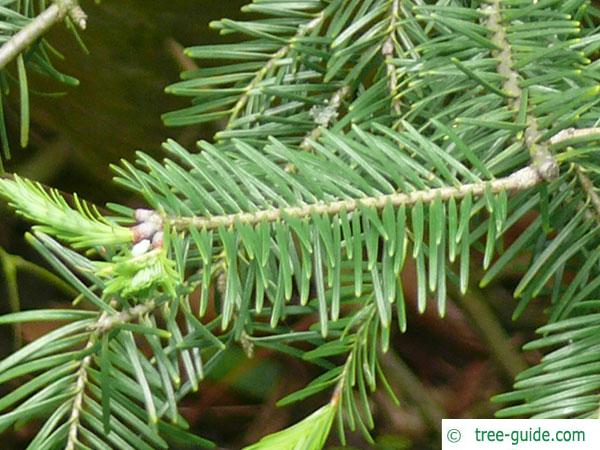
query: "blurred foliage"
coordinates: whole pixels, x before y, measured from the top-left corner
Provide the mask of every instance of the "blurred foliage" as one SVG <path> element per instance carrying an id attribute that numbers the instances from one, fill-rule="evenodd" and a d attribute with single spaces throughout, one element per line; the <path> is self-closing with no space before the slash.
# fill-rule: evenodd
<path id="1" fill-rule="evenodd" d="M 99 203 L 115 196 L 114 186 L 106 181 L 112 177 L 108 164 L 122 158 L 129 159 L 138 148 L 154 154 L 159 154 L 160 144 L 168 137 L 176 138 L 183 143 L 192 143 L 215 132 L 213 128 L 169 129 L 162 125 L 160 114 L 186 105 L 185 101 L 164 93 L 164 88 L 178 78 L 182 68 L 175 45 L 188 46 L 198 42 L 211 42 L 219 39 L 218 35 L 207 27 L 209 21 L 223 15 L 236 17 L 243 1 L 235 0 L 224 3 L 214 0 L 193 1 L 187 0 L 172 0 L 168 2 L 157 0 L 103 1 L 99 6 L 90 0 L 82 4 L 90 16 L 87 30 L 81 35 L 89 53 L 83 50 L 65 27 L 55 27 L 47 37 L 64 55 L 64 61 L 56 61 L 57 68 L 78 78 L 81 85 L 67 89 L 52 80 L 36 77 L 30 80 L 32 88 L 40 94 L 31 96 L 32 132 L 30 149 L 16 153 L 7 164 L 7 170 L 71 191 L 78 191 L 82 196 Z M 18 145 L 19 112 L 16 91 L 6 112 L 13 146 Z M 61 92 L 67 95 L 45 95 Z"/>

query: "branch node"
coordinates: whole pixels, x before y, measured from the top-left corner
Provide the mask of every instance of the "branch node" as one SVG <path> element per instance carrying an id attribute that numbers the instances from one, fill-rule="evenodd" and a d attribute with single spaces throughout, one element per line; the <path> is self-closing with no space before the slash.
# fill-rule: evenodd
<path id="1" fill-rule="evenodd" d="M 69 15 L 74 22 L 81 30 L 85 30 L 87 25 L 87 16 L 85 12 L 83 11 L 81 7 L 77 6 L 75 7 L 69 11 Z"/>
<path id="2" fill-rule="evenodd" d="M 545 151 L 535 151 L 533 155 L 532 165 L 543 179 L 547 181 L 551 181 L 558 178 L 560 170 L 557 162 L 550 152 L 549 152 L 546 147 Z"/>
<path id="3" fill-rule="evenodd" d="M 137 320 L 141 317 L 152 312 L 154 310 L 159 306 L 154 300 L 150 300 L 149 302 L 137 305 L 131 308 L 112 315 L 104 314 L 100 318 L 92 328 L 97 335 L 102 335 L 110 331 L 121 324 L 130 323 Z"/>
<path id="4" fill-rule="evenodd" d="M 71 19 L 80 29 L 85 30 L 87 23 L 87 15 L 79 5 L 79 0 L 54 0 L 60 11 L 61 19 L 68 15 Z"/>

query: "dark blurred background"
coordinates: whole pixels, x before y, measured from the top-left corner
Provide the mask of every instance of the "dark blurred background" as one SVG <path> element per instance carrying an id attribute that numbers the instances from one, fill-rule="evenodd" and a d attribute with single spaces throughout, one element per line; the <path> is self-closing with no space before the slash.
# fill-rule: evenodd
<path id="1" fill-rule="evenodd" d="M 106 0 L 97 6 L 93 1 L 82 2 L 89 16 L 88 28 L 82 35 L 90 54 L 84 53 L 64 26 L 55 27 L 48 38 L 64 55 L 66 60 L 55 62 L 58 68 L 80 80 L 80 87 L 66 89 L 57 83 L 33 77 L 30 81 L 32 88 L 42 93 L 65 92 L 60 96 L 31 94 L 32 128 L 28 149 L 18 149 L 19 111 L 17 98 L 11 98 L 6 111 L 14 158 L 6 164 L 8 170 L 83 197 L 101 205 L 110 200 L 132 205 L 140 200 L 112 183 L 108 165 L 122 158 L 133 160 L 136 149 L 160 156 L 160 144 L 169 136 L 191 149 L 198 138 L 209 138 L 215 130 L 211 126 L 169 129 L 161 125 L 160 114 L 188 105 L 187 100 L 166 95 L 163 88 L 179 78 L 179 72 L 191 63 L 181 54 L 181 47 L 223 40 L 207 26 L 210 20 L 222 17 L 238 17 L 243 0 Z M 542 315 L 534 310 L 517 324 L 509 321 L 514 302 L 509 292 L 514 279 L 507 273 L 496 286 L 485 292 L 472 289 L 463 302 L 451 302 L 446 320 L 440 320 L 433 311 L 421 317 L 410 314 L 408 334 L 395 336 L 393 349 L 382 360 L 402 404 L 398 409 L 382 391 L 373 396 L 372 407 L 376 417 L 375 446 L 368 445 L 358 436 L 348 436 L 352 447 L 386 450 L 439 448 L 440 417 L 492 417 L 493 410 L 488 397 L 509 388 L 511 376 L 526 364 L 514 349 L 527 340 Z M 225 362 L 204 384 L 200 392 L 185 400 L 181 409 L 197 432 L 222 444 L 223 448 L 236 449 L 303 417 L 327 401 L 327 394 L 288 408 L 275 408 L 276 400 L 305 385 L 320 372 L 300 362 L 259 349 L 251 360 L 246 358 L 241 350 L 232 350 Z M 59 288 L 52 287 L 23 261 L 44 265 L 21 237 L 28 227 L 0 204 L 0 245 L 4 261 L 0 275 L 0 312 L 8 312 L 16 299 L 14 281 L 18 282 L 20 309 L 65 306 L 69 297 Z M 35 433 L 35 425 L 3 433 L 2 448 L 22 449 Z M 414 273 L 409 266 L 404 275 L 409 310 L 415 311 Z M 49 325 L 31 324 L 17 331 L 25 343 L 46 331 Z M 19 342 L 11 328 L 0 329 L 1 352 L 6 353 Z M 337 446 L 334 432 L 330 448 Z M 493 340 L 498 348 L 489 345 Z M 16 278 L 11 275 L 16 267 Z"/>

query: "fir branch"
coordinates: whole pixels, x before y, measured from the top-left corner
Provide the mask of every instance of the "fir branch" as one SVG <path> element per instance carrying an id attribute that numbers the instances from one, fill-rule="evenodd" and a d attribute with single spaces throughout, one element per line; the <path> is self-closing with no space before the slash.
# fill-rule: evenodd
<path id="1" fill-rule="evenodd" d="M 85 396 L 86 385 L 88 380 L 88 369 L 92 362 L 93 354 L 89 354 L 82 359 L 77 373 L 76 390 L 76 394 L 72 405 L 71 414 L 69 420 L 69 430 L 65 450 L 75 450 L 78 442 L 78 431 L 80 424 L 80 418 Z M 92 333 L 86 343 L 85 350 L 89 349 L 95 345 L 97 341 L 98 334 Z M 100 321 L 107 316 L 106 312 L 100 316 Z"/>
<path id="2" fill-rule="evenodd" d="M 88 440 L 89 404 L 102 396 L 105 432 L 112 417 L 105 387 L 121 373 L 106 350 L 100 386 L 96 386 L 97 342 L 126 329 L 129 362 L 142 389 L 130 405 L 143 398 L 152 421 L 156 406 L 176 419 L 178 400 L 197 387 L 205 368 L 214 364 L 228 341 L 258 341 L 247 334 L 270 313 L 275 339 L 287 342 L 278 325 L 292 300 L 297 315 L 318 313 L 323 338 L 330 327 L 332 340 L 319 341 L 307 331 L 315 351 L 304 353 L 304 359 L 336 362 L 343 353 L 347 360 L 295 398 L 335 386 L 329 404 L 305 421 L 250 448 L 277 448 L 310 439 L 320 450 L 337 411 L 341 431 L 361 406 L 356 422 L 365 435 L 374 425 L 367 400 L 367 388 L 375 391 L 378 374 L 387 387 L 381 364 L 403 373 L 406 391 L 417 396 L 433 428 L 439 426 L 440 410 L 409 372 L 388 357 L 377 358 L 377 346 L 387 352 L 394 302 L 401 331 L 407 327 L 400 277 L 409 244 L 416 262 L 419 312 L 427 307 L 429 291 L 437 291 L 439 315 L 445 314 L 447 263 L 460 256 L 460 286 L 465 291 L 472 265 L 469 260 L 473 243 L 482 244 L 486 229 L 484 267 L 491 263 L 501 235 L 538 203 L 542 213 L 488 272 L 494 275 L 524 253 L 533 253 L 532 264 L 515 290 L 523 305 L 552 285 L 553 299 L 568 281 L 570 295 L 552 302 L 555 318 L 580 306 L 579 286 L 595 296 L 599 282 L 587 274 L 597 269 L 598 227 L 583 214 L 600 216 L 594 148 L 569 150 L 553 159 L 556 149 L 599 138 L 600 129 L 567 129 L 549 138 L 554 131 L 566 126 L 589 125 L 599 113 L 594 99 L 578 95 L 596 80 L 582 69 L 573 79 L 562 75 L 575 70 L 570 61 L 583 59 L 598 30 L 589 31 L 591 41 L 575 44 L 552 35 L 540 47 L 557 45 L 564 53 L 564 67 L 528 66 L 538 54 L 532 41 L 531 55 L 509 44 L 525 35 L 546 36 L 548 25 L 542 20 L 510 20 L 532 11 L 525 1 L 506 9 L 502 0 L 488 0 L 461 8 L 441 2 L 378 0 L 371 2 L 291 2 L 292 20 L 270 2 L 256 1 L 256 10 L 273 11 L 282 18 L 249 24 L 221 21 L 224 32 L 241 32 L 260 39 L 235 46 L 217 56 L 257 60 L 199 70 L 198 80 L 178 87 L 183 95 L 195 95 L 199 85 L 198 103 L 172 123 L 228 118 L 228 146 L 200 143 L 201 152 L 192 154 L 171 141 L 165 147 L 173 157 L 162 163 L 140 153 L 140 169 L 121 170 L 119 182 L 145 195 L 152 210 L 135 210 L 135 223 L 126 229 L 76 199 L 69 205 L 60 194 L 22 180 L 0 183 L 0 192 L 24 215 L 73 246 L 99 249 L 110 261 L 90 261 L 69 250 L 50 246 L 57 268 L 78 286 L 102 312 L 74 331 L 87 330 L 74 345 L 84 353 L 71 363 L 70 388 L 60 435 L 71 450 Z M 178 320 L 168 320 L 165 331 L 156 328 L 155 311 L 174 298 L 186 314 L 192 312 L 189 300 L 181 291 L 194 292 L 201 286 L 201 317 L 216 290 L 223 330 L 233 321 L 233 332 L 213 337 L 211 327 L 190 317 L 183 337 Z M 154 360 L 145 359 L 126 328 L 170 338 L 163 358 L 158 337 Z M 523 364 L 506 346 L 493 352 L 512 376 Z M 104 301 L 113 295 L 136 300 L 117 312 Z M 385 125 L 402 107 L 404 132 L 395 133 Z M 215 351 L 205 365 L 199 339 L 208 336 Z M 558 163 L 575 158 L 574 169 L 557 180 Z M 585 258 L 584 268 L 574 277 L 563 277 L 563 271 Z M 188 380 L 181 386 L 176 354 L 180 349 Z M 563 12 L 578 17 L 586 12 L 569 1 Z M 465 307 L 477 319 L 481 310 L 467 295 Z M 500 330 L 488 327 L 489 342 L 505 339 Z M 94 286 L 88 289 L 66 266 L 75 268 Z M 358 85 L 362 94 L 346 109 L 346 98 L 353 95 Z M 97 438 L 112 444 L 117 428 Z M 434 14 L 413 17 L 412 8 Z M 197 52 L 211 59 L 215 48 Z M 573 211 L 582 205 L 589 209 L 573 216 Z M 564 96 L 573 101 L 557 109 Z M 115 341 L 113 355 L 124 348 Z M 598 318 L 589 317 L 592 332 Z M 449 59 L 461 70 L 457 77 Z M 480 85 L 491 92 L 479 96 Z M 539 387 L 549 381 L 540 374 Z M 342 108 L 344 121 L 335 122 Z M 284 174 L 283 167 L 299 170 Z M 523 192 L 508 199 L 508 192 Z M 114 209 L 128 215 L 129 208 Z"/>
<path id="3" fill-rule="evenodd" d="M 395 97 L 398 86 L 398 75 L 396 69 L 396 67 L 391 60 L 394 56 L 396 44 L 395 39 L 396 27 L 398 26 L 398 22 L 400 9 L 400 0 L 393 0 L 390 10 L 390 23 L 389 30 L 390 34 L 388 38 L 384 43 L 381 51 L 385 61 L 387 78 L 389 78 L 389 90 L 392 97 L 391 104 L 392 109 L 395 114 L 401 115 L 400 99 Z"/>
<path id="4" fill-rule="evenodd" d="M 587 138 L 597 139 L 600 135 L 600 128 L 596 127 L 579 129 L 571 127 L 571 128 L 564 129 L 552 137 L 549 141 L 551 145 L 563 144 L 568 143 L 572 140 L 583 140 Z"/>
<path id="5" fill-rule="evenodd" d="M 96 323 L 88 328 L 92 331 L 83 351 L 91 349 L 98 342 L 99 338 L 121 324 L 133 322 L 142 316 L 151 312 L 158 306 L 157 302 L 152 300 L 144 304 L 140 304 L 126 310 L 112 314 L 105 312 L 101 314 Z M 95 352 L 93 352 L 82 359 L 77 373 L 76 392 L 69 421 L 70 425 L 65 450 L 76 450 L 78 442 L 78 431 L 80 424 L 80 418 L 86 393 L 86 385 L 88 381 L 88 370 L 92 363 Z"/>
<path id="6" fill-rule="evenodd" d="M 493 34 L 492 42 L 501 50 L 495 54 L 499 61 L 498 68 L 498 72 L 504 79 L 502 85 L 504 90 L 512 99 L 510 106 L 513 110 L 518 107 L 522 94 L 522 89 L 520 88 L 518 80 L 519 76 L 518 72 L 514 68 L 514 62 L 511 47 L 508 41 L 506 32 L 502 24 L 500 0 L 487 0 L 488 6 L 482 9 L 488 14 L 488 19 L 486 25 Z"/>
<path id="7" fill-rule="evenodd" d="M 317 28 L 326 18 L 326 12 L 324 9 L 312 20 L 305 25 L 299 28 L 295 36 L 291 38 L 289 43 L 281 48 L 273 54 L 269 60 L 244 89 L 244 93 L 240 95 L 238 100 L 232 109 L 228 122 L 227 129 L 231 128 L 236 119 L 249 100 L 252 92 L 262 81 L 267 74 L 278 64 L 281 59 L 285 58 L 292 49 L 294 40 L 305 36 Z"/>
<path id="8" fill-rule="evenodd" d="M 481 9 L 487 16 L 486 26 L 493 33 L 492 42 L 501 50 L 492 52 L 499 61 L 497 69 L 499 74 L 503 77 L 502 87 L 506 94 L 510 97 L 509 106 L 511 110 L 517 111 L 521 103 L 523 92 L 519 84 L 519 73 L 514 67 L 514 59 L 511 46 L 507 37 L 507 32 L 503 25 L 503 20 L 500 0 L 486 0 L 488 5 Z M 559 172 L 558 165 L 551 153 L 547 142 L 540 142 L 543 134 L 539 129 L 538 121 L 533 115 L 527 114 L 526 118 L 525 143 L 531 155 L 533 167 L 537 170 L 542 178 L 549 180 L 556 178 Z"/>
<path id="9" fill-rule="evenodd" d="M 445 187 L 415 191 L 410 193 L 400 193 L 322 203 L 309 204 L 302 206 L 277 209 L 272 209 L 209 217 L 198 217 L 170 216 L 165 218 L 166 222 L 180 229 L 186 229 L 192 227 L 203 229 L 216 229 L 220 227 L 230 227 L 237 223 L 254 224 L 277 221 L 287 217 L 304 218 L 316 214 L 334 215 L 342 211 L 352 212 L 362 207 L 368 208 L 383 209 L 388 203 L 395 207 L 413 205 L 419 202 L 424 203 L 430 203 L 437 199 L 444 201 L 452 198 L 457 199 L 463 198 L 469 194 L 476 196 L 483 196 L 488 189 L 492 193 L 519 191 L 525 190 L 535 186 L 543 181 L 537 169 L 528 166 L 506 177 L 452 187 Z"/>
<path id="10" fill-rule="evenodd" d="M 85 29 L 87 16 L 78 4 L 78 0 L 54 0 L 53 4 L 51 5 L 24 27 L 10 38 L 0 49 L 0 69 L 2 69 L 9 63 L 43 35 L 54 25 L 62 21 L 68 16 L 82 29 Z"/>

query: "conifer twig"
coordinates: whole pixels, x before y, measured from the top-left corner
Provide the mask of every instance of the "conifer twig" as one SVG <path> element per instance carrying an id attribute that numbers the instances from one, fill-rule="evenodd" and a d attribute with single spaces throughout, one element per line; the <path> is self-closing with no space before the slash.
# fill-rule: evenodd
<path id="1" fill-rule="evenodd" d="M 154 299 L 144 304 L 137 305 L 130 309 L 113 314 L 110 314 L 106 312 L 102 313 L 95 325 L 91 327 L 92 332 L 85 346 L 85 350 L 92 348 L 98 341 L 99 337 L 113 329 L 117 325 L 131 322 L 137 319 L 141 316 L 150 312 L 158 306 Z M 69 421 L 69 428 L 65 450 L 74 450 L 77 448 L 80 419 L 88 377 L 88 372 L 93 360 L 93 354 L 89 354 L 82 359 L 77 374 L 77 378 L 74 398 Z"/>
<path id="2" fill-rule="evenodd" d="M 65 450 L 75 450 L 77 447 L 80 419 L 88 376 L 87 372 L 92 362 L 93 354 L 89 354 L 82 359 L 77 374 L 76 391 L 71 410 L 71 414 L 69 420 L 69 428 Z M 87 350 L 94 346 L 97 341 L 98 334 L 92 332 L 84 349 Z M 101 321 L 107 314 L 107 313 L 103 313 L 100 318 Z"/>
<path id="3" fill-rule="evenodd" d="M 488 4 L 481 9 L 487 16 L 486 26 L 492 33 L 492 41 L 500 50 L 492 53 L 498 60 L 498 72 L 503 78 L 502 88 L 511 99 L 508 106 L 514 111 L 518 110 L 524 93 L 519 84 L 519 73 L 514 67 L 514 60 L 511 48 L 503 22 L 500 0 L 486 0 Z M 533 166 L 546 181 L 556 178 L 559 173 L 558 164 L 550 152 L 548 142 L 541 142 L 542 133 L 539 129 L 538 121 L 533 115 L 527 114 L 526 118 L 525 143 L 530 153 Z"/>
<path id="4" fill-rule="evenodd" d="M 374 197 L 367 197 L 323 203 L 307 204 L 302 206 L 263 210 L 210 217 L 167 217 L 166 221 L 178 228 L 186 229 L 191 226 L 196 228 L 215 229 L 221 227 L 228 227 L 238 223 L 254 224 L 266 222 L 273 222 L 288 216 L 299 218 L 309 217 L 312 213 L 333 215 L 342 211 L 353 212 L 361 207 L 383 209 L 389 202 L 392 206 L 413 205 L 418 202 L 429 203 L 437 199 L 444 201 L 452 198 L 459 199 L 471 194 L 475 196 L 484 195 L 489 188 L 492 193 L 497 193 L 505 191 L 522 191 L 537 185 L 544 180 L 536 168 L 528 166 L 508 176 L 488 181 L 484 181 L 453 187 L 446 187 L 421 190 L 408 193 L 396 193 Z"/>
<path id="5" fill-rule="evenodd" d="M 304 26 L 299 27 L 298 31 L 288 44 L 281 47 L 278 51 L 273 54 L 269 60 L 250 82 L 245 88 L 245 92 L 241 94 L 239 99 L 233 108 L 229 118 L 227 128 L 230 128 L 234 121 L 240 113 L 247 103 L 250 97 L 252 90 L 258 86 L 259 84 L 269 72 L 282 58 L 286 57 L 292 48 L 295 39 L 305 36 L 317 28 L 324 20 L 326 15 L 325 11 L 321 11 L 317 16 Z"/>
<path id="6" fill-rule="evenodd" d="M 592 137 L 596 137 L 600 136 L 600 128 L 596 127 L 579 129 L 571 127 L 571 128 L 564 129 L 562 130 L 551 138 L 550 139 L 550 144 L 554 145 L 568 140 Z"/>
<path id="7" fill-rule="evenodd" d="M 2 69 L 16 57 L 20 54 L 45 33 L 54 25 L 61 21 L 68 15 L 81 29 L 85 29 L 87 16 L 78 4 L 78 0 L 55 0 L 52 4 L 29 23 L 14 35 L 4 44 L 0 48 L 0 69 Z"/>
<path id="8" fill-rule="evenodd" d="M 389 79 L 389 88 L 392 98 L 391 103 L 394 114 L 401 115 L 401 110 L 399 99 L 394 98 L 398 85 L 398 77 L 395 65 L 390 61 L 394 57 L 395 43 L 395 35 L 400 6 L 399 0 L 393 0 L 392 2 L 390 14 L 390 34 L 388 38 L 384 43 L 381 51 L 385 61 L 387 75 Z"/>

